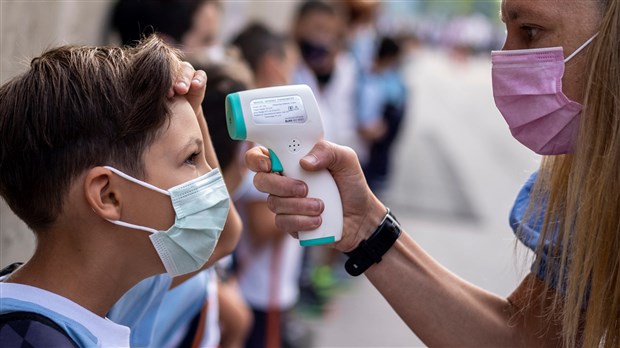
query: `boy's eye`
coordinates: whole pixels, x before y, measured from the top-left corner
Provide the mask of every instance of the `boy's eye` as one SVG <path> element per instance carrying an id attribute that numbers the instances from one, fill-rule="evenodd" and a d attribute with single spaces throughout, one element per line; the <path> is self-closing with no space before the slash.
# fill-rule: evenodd
<path id="1" fill-rule="evenodd" d="M 195 165 L 196 159 L 200 153 L 201 152 L 195 152 L 186 158 L 186 159 L 184 163 L 187 164 L 191 165 Z"/>

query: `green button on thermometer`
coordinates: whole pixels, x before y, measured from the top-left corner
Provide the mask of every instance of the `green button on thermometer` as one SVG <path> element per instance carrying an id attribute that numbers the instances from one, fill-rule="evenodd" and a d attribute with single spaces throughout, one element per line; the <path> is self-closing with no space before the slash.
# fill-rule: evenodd
<path id="1" fill-rule="evenodd" d="M 305 85 L 292 85 L 257 89 L 229 94 L 226 99 L 226 114 L 228 131 L 231 138 L 237 140 L 247 140 L 258 143 L 268 148 L 273 171 L 305 182 L 308 188 L 308 197 L 320 198 L 324 203 L 321 227 L 311 231 L 303 231 L 299 233 L 300 245 L 307 246 L 332 243 L 341 240 L 343 221 L 342 205 L 338 189 L 331 175 L 327 170 L 312 172 L 303 170 L 299 163 L 300 159 L 310 151 L 317 142 L 323 139 L 323 127 L 317 103 L 311 89 Z"/>

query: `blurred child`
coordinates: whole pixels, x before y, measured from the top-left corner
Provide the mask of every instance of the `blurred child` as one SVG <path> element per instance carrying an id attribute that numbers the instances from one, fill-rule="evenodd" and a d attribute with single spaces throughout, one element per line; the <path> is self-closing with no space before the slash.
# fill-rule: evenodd
<path id="1" fill-rule="evenodd" d="M 226 54 L 224 47 L 218 40 L 222 10 L 222 6 L 219 0 L 196 0 L 192 1 L 180 0 L 151 0 L 147 1 L 133 0 L 119 0 L 112 11 L 112 27 L 119 35 L 123 44 L 128 45 L 133 44 L 145 35 L 155 32 L 171 44 L 180 46 L 186 58 L 192 61 L 203 65 L 209 62 L 221 62 L 225 60 Z"/>
<path id="2" fill-rule="evenodd" d="M 378 37 L 376 23 L 380 8 L 380 2 L 375 0 L 344 0 L 342 4 L 348 13 L 347 30 L 347 36 L 348 48 L 355 60 L 358 68 L 361 74 L 366 74 L 371 70 L 374 60 Z"/>
<path id="3" fill-rule="evenodd" d="M 388 182 L 392 146 L 397 135 L 405 113 L 405 103 L 407 95 L 406 89 L 399 70 L 402 52 L 399 43 L 394 39 L 385 36 L 380 42 L 371 71 L 360 79 L 359 114 L 359 134 L 370 143 L 370 150 L 368 162 L 364 166 L 364 173 L 368 183 L 373 192 L 379 193 L 385 189 Z"/>
<path id="4" fill-rule="evenodd" d="M 345 26 L 342 13 L 331 2 L 316 0 L 307 0 L 302 3 L 297 10 L 293 32 L 293 36 L 299 48 L 302 58 L 295 71 L 293 82 L 307 84 L 313 91 L 320 109 L 326 140 L 350 147 L 355 151 L 362 164 L 366 162 L 368 151 L 367 145 L 358 133 L 356 110 L 356 88 L 358 81 L 358 70 L 354 58 L 344 50 L 345 38 Z M 343 254 L 328 248 L 306 248 L 306 259 L 301 275 L 302 298 L 304 305 L 313 311 L 322 312 L 334 289 L 342 281 L 349 277 L 345 274 L 339 275 L 332 271 L 340 272 L 345 259 Z"/>
<path id="5" fill-rule="evenodd" d="M 299 294 L 299 286 L 298 282 L 303 253 L 298 242 L 275 226 L 275 216 L 267 207 L 267 195 L 258 191 L 252 183 L 254 175 L 242 167 L 243 178 L 239 187 L 232 195 L 233 199 L 240 208 L 240 214 L 245 224 L 240 242 L 234 254 L 237 262 L 237 276 L 243 295 L 251 307 L 254 315 L 254 323 L 246 344 L 247 348 L 274 347 L 295 347 L 308 342 L 299 342 L 302 339 L 308 340 L 308 335 L 293 338 L 291 326 L 294 322 L 290 312 L 297 302 Z M 294 47 L 283 37 L 276 34 L 262 24 L 251 24 L 240 33 L 233 41 L 233 45 L 237 46 L 254 72 L 256 87 L 268 87 L 288 84 L 297 62 L 297 56 Z"/>
<path id="6" fill-rule="evenodd" d="M 130 346 L 130 329 L 105 318 L 112 305 L 133 286 L 145 278 L 158 279 L 154 283 L 166 283 L 170 277 L 187 277 L 230 252 L 237 241 L 238 219 L 234 208 L 230 209 L 228 194 L 217 166 L 200 106 L 207 76 L 180 62 L 175 52 L 153 36 L 132 49 L 101 47 L 66 46 L 53 49 L 32 60 L 29 70 L 0 87 L 0 138 L 4 139 L 0 153 L 0 193 L 11 208 L 37 234 L 37 248 L 32 258 L 22 266 L 14 265 L 4 270 L 0 279 L 0 340 L 7 346 Z M 154 291 L 146 291 L 147 295 L 157 297 Z"/>
<path id="7" fill-rule="evenodd" d="M 345 30 L 341 15 L 332 4 L 324 1 L 310 0 L 302 3 L 297 12 L 293 32 L 293 37 L 299 48 L 301 59 L 294 73 L 293 82 L 307 84 L 313 90 L 321 111 L 325 135 L 325 139 L 342 145 L 349 146 L 355 150 L 362 162 L 366 159 L 367 151 L 357 132 L 357 119 L 355 115 L 357 70 L 354 59 L 344 48 Z"/>

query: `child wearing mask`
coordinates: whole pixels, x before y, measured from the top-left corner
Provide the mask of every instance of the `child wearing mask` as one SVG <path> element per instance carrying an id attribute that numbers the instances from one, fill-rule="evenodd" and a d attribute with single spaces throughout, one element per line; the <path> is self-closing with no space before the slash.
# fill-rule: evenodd
<path id="1" fill-rule="evenodd" d="M 211 143 L 200 105 L 206 84 L 206 75 L 179 60 L 177 53 L 155 37 L 149 37 L 133 48 L 66 46 L 53 49 L 34 59 L 26 72 L 0 87 L 0 138 L 4 139 L 0 153 L 0 193 L 17 216 L 24 220 L 37 236 L 37 246 L 33 257 L 23 265 L 13 265 L 3 270 L 0 280 L 0 341 L 7 346 L 130 346 L 130 329 L 106 318 L 113 304 L 134 285 L 149 277 L 157 279 L 152 285 L 179 282 L 230 252 L 236 243 L 240 224 L 225 187 Z"/>
<path id="2" fill-rule="evenodd" d="M 353 149 L 362 163 L 366 162 L 369 148 L 358 132 L 357 116 L 356 115 L 358 74 L 359 70 L 352 55 L 344 50 L 345 40 L 345 27 L 342 14 L 332 2 L 317 0 L 306 0 L 298 7 L 293 29 L 293 36 L 298 46 L 302 58 L 294 73 L 293 82 L 308 85 L 314 93 L 321 112 L 325 140 L 347 146 Z M 303 303 L 314 312 L 322 312 L 335 290 L 346 282 L 348 276 L 333 270 L 340 270 L 345 258 L 339 253 L 323 248 L 308 248 L 306 252 L 306 260 L 301 278 Z"/>
<path id="3" fill-rule="evenodd" d="M 303 2 L 297 11 L 293 33 L 293 37 L 297 44 L 302 58 L 294 72 L 293 83 L 307 84 L 313 90 L 321 111 L 325 135 L 325 139 L 353 148 L 361 160 L 365 161 L 367 152 L 362 141 L 357 133 L 357 120 L 355 115 L 357 70 L 353 57 L 344 50 L 344 24 L 338 11 L 333 5 L 324 1 L 311 0 Z"/>

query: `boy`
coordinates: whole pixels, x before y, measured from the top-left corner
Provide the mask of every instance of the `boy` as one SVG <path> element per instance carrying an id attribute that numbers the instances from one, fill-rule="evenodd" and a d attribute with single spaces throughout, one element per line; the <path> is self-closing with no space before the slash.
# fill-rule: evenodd
<path id="1" fill-rule="evenodd" d="M 11 208 L 37 235 L 37 247 L 32 258 L 21 267 L 7 269 L 0 280 L 0 340 L 4 346 L 20 346 L 24 341 L 33 346 L 129 346 L 129 329 L 104 318 L 115 302 L 134 285 L 145 278 L 166 272 L 171 275 L 187 277 L 230 252 L 236 243 L 240 223 L 234 209 L 229 210 L 228 195 L 217 166 L 200 105 L 206 84 L 206 75 L 179 61 L 175 52 L 154 36 L 131 49 L 66 46 L 51 50 L 34 59 L 29 71 L 0 87 L 0 193 Z"/>

